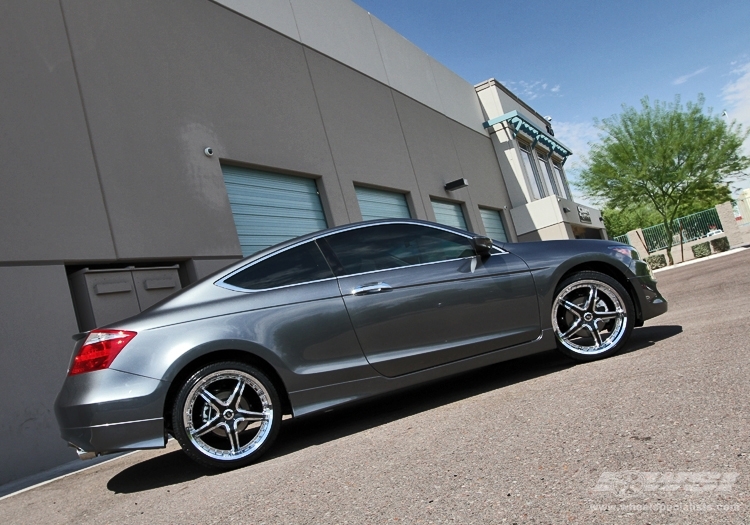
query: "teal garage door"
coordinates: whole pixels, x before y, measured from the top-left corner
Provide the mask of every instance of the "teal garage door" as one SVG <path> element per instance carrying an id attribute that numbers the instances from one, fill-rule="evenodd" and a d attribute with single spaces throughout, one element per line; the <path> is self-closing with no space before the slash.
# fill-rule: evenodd
<path id="1" fill-rule="evenodd" d="M 311 179 L 231 166 L 222 166 L 223 175 L 243 255 L 246 256 L 273 245 L 301 235 L 326 228 L 327 224 L 315 181 Z"/>
<path id="2" fill-rule="evenodd" d="M 411 218 L 409 208 L 404 194 L 389 191 L 360 187 L 355 187 L 356 193 L 362 216 L 362 220 L 382 219 L 391 218 Z"/>
<path id="3" fill-rule="evenodd" d="M 492 239 L 503 242 L 507 242 L 507 237 L 505 228 L 502 219 L 501 212 L 497 210 L 485 209 L 480 208 L 480 213 L 487 235 Z"/>
<path id="4" fill-rule="evenodd" d="M 459 228 L 466 230 L 467 227 L 461 204 L 432 200 L 432 204 L 436 219 L 436 222 Z"/>

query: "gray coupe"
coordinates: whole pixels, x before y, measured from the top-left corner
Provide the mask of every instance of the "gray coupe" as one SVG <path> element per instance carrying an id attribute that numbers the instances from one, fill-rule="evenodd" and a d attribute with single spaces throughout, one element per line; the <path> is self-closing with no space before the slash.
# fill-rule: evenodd
<path id="1" fill-rule="evenodd" d="M 284 414 L 299 417 L 452 374 L 555 348 L 579 362 L 609 357 L 624 347 L 634 327 L 668 310 L 649 268 L 632 247 L 613 241 L 591 240 L 502 243 L 458 229 L 416 220 L 381 220 L 347 225 L 306 235 L 263 250 L 187 288 L 134 317 L 74 337 L 77 341 L 66 380 L 54 406 L 62 436 L 85 457 L 118 451 L 164 447 L 170 433 L 193 460 L 210 467 L 234 468 L 253 462 L 272 445 Z"/>

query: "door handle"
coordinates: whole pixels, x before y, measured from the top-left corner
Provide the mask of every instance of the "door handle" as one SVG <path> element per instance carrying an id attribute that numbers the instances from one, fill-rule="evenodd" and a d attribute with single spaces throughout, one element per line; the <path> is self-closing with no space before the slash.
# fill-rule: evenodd
<path id="1" fill-rule="evenodd" d="M 379 293 L 388 291 L 393 290 L 391 286 L 385 283 L 381 282 L 375 283 L 370 283 L 356 287 L 351 292 L 352 295 L 365 295 Z"/>

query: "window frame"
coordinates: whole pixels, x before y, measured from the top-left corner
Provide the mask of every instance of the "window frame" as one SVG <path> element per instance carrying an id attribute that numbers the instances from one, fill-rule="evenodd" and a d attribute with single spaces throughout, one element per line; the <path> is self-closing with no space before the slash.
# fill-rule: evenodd
<path id="1" fill-rule="evenodd" d="M 550 155 L 539 149 L 535 150 L 539 163 L 546 173 L 546 179 L 549 185 L 549 189 L 551 190 L 551 195 L 564 198 L 560 189 L 555 178 L 552 167 L 550 163 Z"/>
<path id="2" fill-rule="evenodd" d="M 568 183 L 566 174 L 565 174 L 562 162 L 552 158 L 552 167 L 557 177 L 563 185 L 567 200 L 573 200 L 572 195 Z"/>
<path id="3" fill-rule="evenodd" d="M 326 254 L 320 247 L 317 242 L 317 238 L 307 239 L 268 254 L 237 269 L 215 281 L 213 285 L 233 291 L 248 293 L 256 293 L 282 289 L 314 283 L 323 282 L 337 279 L 336 274 L 330 263 L 329 259 Z M 300 247 L 308 242 L 314 244 L 327 264 L 331 273 L 331 277 L 326 278 L 283 285 L 275 287 L 250 289 L 240 287 L 227 283 L 226 280 L 258 264 L 292 249 Z"/>
<path id="4" fill-rule="evenodd" d="M 352 183 L 355 191 L 355 195 L 360 212 L 363 221 L 368 220 L 385 220 L 392 219 L 396 220 L 403 219 L 414 219 L 413 204 L 411 201 L 411 193 L 409 190 L 405 190 L 393 188 L 387 188 L 376 186 L 372 186 L 365 183 L 360 183 L 356 181 Z M 362 204 L 361 204 L 359 191 L 360 189 L 366 191 L 371 190 L 377 192 L 402 196 L 406 205 L 406 210 L 408 214 L 408 217 L 382 217 L 374 219 L 364 219 L 362 212 Z"/>
<path id="5" fill-rule="evenodd" d="M 526 167 L 530 167 L 532 173 L 525 175 L 531 191 L 532 200 L 540 200 L 547 197 L 546 190 L 546 186 L 539 172 L 539 168 L 536 164 L 535 156 L 532 152 L 532 145 L 522 140 L 517 140 L 517 144 L 520 151 L 522 168 L 526 171 Z M 536 187 L 536 192 L 534 191 L 534 187 Z M 528 162 L 524 162 L 525 158 Z"/>
<path id="6" fill-rule="evenodd" d="M 320 250 L 326 255 L 331 255 L 336 259 L 328 262 L 337 278 L 345 278 L 382 272 L 412 268 L 468 259 L 473 258 L 477 256 L 476 252 L 472 255 L 422 263 L 409 264 L 387 268 L 366 271 L 353 273 L 344 273 L 344 268 L 337 256 L 332 246 L 325 240 L 326 248 Z M 357 229 L 401 224 L 428 228 L 445 232 L 468 239 L 473 249 L 473 242 L 474 236 L 459 233 L 450 229 L 425 224 L 399 221 L 389 221 L 378 224 L 375 224 L 341 230 L 326 235 L 320 239 Z M 498 247 L 493 245 L 493 247 L 500 252 L 507 253 Z"/>
<path id="7" fill-rule="evenodd" d="M 481 219 L 486 231 L 486 225 L 482 216 L 482 211 L 486 211 L 497 212 L 506 237 L 505 243 L 510 243 L 512 241 L 508 233 L 509 230 L 507 225 L 506 210 L 504 209 L 482 206 L 478 206 L 480 214 L 480 219 Z M 489 234 L 486 236 L 489 237 Z"/>
<path id="8" fill-rule="evenodd" d="M 438 224 L 426 224 L 419 222 L 412 222 L 413 220 L 384 220 L 380 223 L 370 224 L 359 224 L 326 232 L 310 239 L 305 239 L 273 252 L 249 263 L 216 280 L 213 284 L 219 287 L 233 291 L 248 293 L 257 293 L 334 280 L 355 276 L 381 272 L 443 263 L 448 261 L 437 261 L 397 267 L 388 269 L 375 270 L 353 274 L 339 275 L 339 270 L 343 268 L 337 258 L 331 259 L 336 255 L 325 240 L 325 246 L 319 242 L 330 236 L 347 231 L 372 227 L 380 225 L 399 224 L 413 225 L 445 231 L 465 238 L 471 241 L 476 237 L 455 231 L 449 227 L 443 227 Z M 269 258 L 301 245 L 307 242 L 314 242 L 328 264 L 333 276 L 325 279 L 304 282 L 263 289 L 246 289 L 227 284 L 225 280 L 244 270 Z M 507 251 L 493 244 L 493 252 L 489 256 L 507 254 Z M 473 256 L 461 258 L 449 259 L 453 261 L 472 258 Z"/>

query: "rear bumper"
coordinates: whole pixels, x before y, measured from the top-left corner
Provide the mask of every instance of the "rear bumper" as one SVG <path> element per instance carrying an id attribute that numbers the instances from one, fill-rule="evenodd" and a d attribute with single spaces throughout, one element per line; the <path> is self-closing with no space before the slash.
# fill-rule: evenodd
<path id="1" fill-rule="evenodd" d="M 162 381 L 108 369 L 67 377 L 55 404 L 55 411 L 62 438 L 80 450 L 100 454 L 119 451 L 164 447 L 166 443 L 163 410 L 168 384 Z"/>
<path id="2" fill-rule="evenodd" d="M 166 443 L 163 418 L 157 418 L 149 420 L 124 422 L 110 425 L 104 425 L 85 427 L 61 428 L 61 437 L 69 443 L 82 451 L 95 453 L 97 455 L 113 452 L 165 447 Z M 79 453 L 82 459 L 89 459 L 89 455 L 85 456 Z"/>

